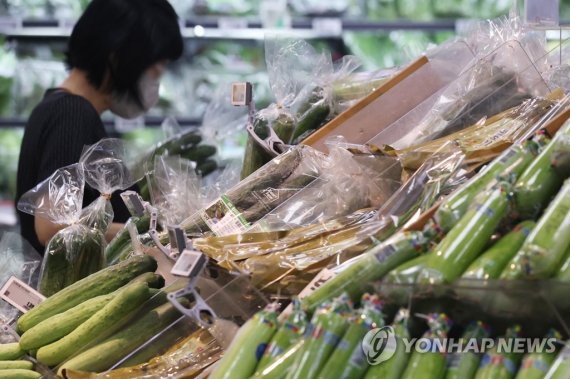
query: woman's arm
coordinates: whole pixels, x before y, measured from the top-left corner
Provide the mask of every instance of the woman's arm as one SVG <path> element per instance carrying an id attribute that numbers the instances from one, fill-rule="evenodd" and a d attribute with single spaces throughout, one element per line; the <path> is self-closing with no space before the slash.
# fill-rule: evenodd
<path id="1" fill-rule="evenodd" d="M 61 229 L 65 228 L 65 225 L 56 224 L 44 218 L 40 217 L 34 217 L 34 222 L 35 230 L 38 240 L 42 246 L 46 246 L 54 235 Z"/>
<path id="2" fill-rule="evenodd" d="M 109 228 L 106 234 L 106 238 L 107 242 L 109 242 L 115 237 L 118 232 L 124 228 L 125 224 L 119 223 L 112 223 Z"/>

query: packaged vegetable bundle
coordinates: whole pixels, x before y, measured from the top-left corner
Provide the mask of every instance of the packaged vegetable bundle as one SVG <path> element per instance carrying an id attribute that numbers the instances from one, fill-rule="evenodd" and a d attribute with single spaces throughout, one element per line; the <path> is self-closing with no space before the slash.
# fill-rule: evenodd
<path id="1" fill-rule="evenodd" d="M 473 379 L 478 369 L 482 357 L 481 353 L 473 351 L 458 351 L 460 352 L 455 352 L 449 356 L 448 367 L 445 379 Z M 477 346 L 481 346 L 481 339 L 488 337 L 490 333 L 489 326 L 481 321 L 477 321 L 467 326 L 462 338 L 462 346 L 469 346 L 470 341 L 477 340 Z"/>
<path id="2" fill-rule="evenodd" d="M 443 340 L 447 338 L 447 333 L 451 327 L 452 321 L 446 314 L 438 314 L 434 313 L 426 316 L 429 329 L 417 343 L 415 350 L 411 355 L 406 369 L 401 379 L 413 379 L 417 378 L 434 379 L 445 378 L 447 359 L 445 351 L 439 351 L 438 346 L 442 346 Z"/>
<path id="3" fill-rule="evenodd" d="M 308 323 L 306 313 L 302 310 L 298 299 L 293 299 L 293 310 L 279 328 L 267 346 L 256 368 L 256 373 L 261 373 L 272 361 L 276 357 L 283 353 L 303 337 L 307 328 Z"/>
<path id="4" fill-rule="evenodd" d="M 83 165 L 76 164 L 59 169 L 47 179 L 23 195 L 18 204 L 18 209 L 22 211 L 47 220 L 62 227 L 47 244 L 41 270 L 38 289 L 44 296 L 48 297 L 81 279 L 103 268 L 103 256 L 105 240 L 103 230 L 93 227 L 93 207 L 88 207 L 83 212 L 82 207 L 85 179 Z"/>
<path id="5" fill-rule="evenodd" d="M 514 378 L 518 370 L 522 356 L 521 354 L 504 351 L 508 349 L 503 347 L 501 352 L 497 346 L 494 346 L 490 351 L 486 352 L 482 359 L 478 370 L 475 379 L 510 379 Z M 509 341 L 520 337 L 521 328 L 517 325 L 507 329 L 503 338 L 508 344 Z"/>
<path id="6" fill-rule="evenodd" d="M 315 312 L 311 320 L 311 324 L 307 331 L 304 343 L 297 355 L 295 360 L 288 372 L 286 379 L 309 379 L 316 378 L 337 346 L 349 326 L 349 318 L 353 312 L 352 303 L 347 295 L 342 295 L 331 302 L 323 303 Z"/>
<path id="7" fill-rule="evenodd" d="M 549 379 L 564 379 L 570 377 L 570 343 L 567 341 L 565 345 L 552 364 L 545 377 Z"/>
<path id="8" fill-rule="evenodd" d="M 270 342 L 278 327 L 277 314 L 278 305 L 274 304 L 269 304 L 265 309 L 257 313 L 240 328 L 228 349 L 226 349 L 222 358 L 216 366 L 209 379 L 248 379 L 254 372 L 265 347 Z"/>
<path id="9" fill-rule="evenodd" d="M 409 339 L 410 335 L 408 330 L 409 312 L 407 309 L 400 309 L 396 315 L 394 320 L 391 326 L 392 326 L 396 340 L 396 346 L 390 346 L 388 343 L 384 351 L 391 351 L 392 348 L 395 354 L 388 360 L 375 365 L 370 366 L 366 372 L 364 379 L 400 379 L 407 366 L 410 355 L 406 350 L 403 339 Z"/>
<path id="10" fill-rule="evenodd" d="M 516 379 L 541 379 L 545 377 L 556 357 L 556 345 L 548 343 L 552 346 L 550 346 L 542 352 L 530 352 L 525 355 L 522 360 L 521 366 L 517 374 Z M 549 339 L 555 339 L 560 342 L 561 338 L 560 333 L 553 329 L 551 329 L 544 338 Z"/>
<path id="11" fill-rule="evenodd" d="M 520 249 L 506 267 L 500 278 L 506 279 L 546 279 L 555 275 L 564 262 L 570 247 L 570 179 L 567 179 L 559 192 L 549 205 Z"/>
<path id="12" fill-rule="evenodd" d="M 321 371 L 318 376 L 319 379 L 326 379 L 334 377 L 341 379 L 358 378 L 363 376 L 368 367 L 368 362 L 361 345 L 367 332 L 375 328 L 380 328 L 384 326 L 384 316 L 382 313 L 382 304 L 377 295 L 364 294 L 360 302 L 360 308 L 356 310 L 354 315 L 350 321 L 350 325 L 334 351 Z"/>

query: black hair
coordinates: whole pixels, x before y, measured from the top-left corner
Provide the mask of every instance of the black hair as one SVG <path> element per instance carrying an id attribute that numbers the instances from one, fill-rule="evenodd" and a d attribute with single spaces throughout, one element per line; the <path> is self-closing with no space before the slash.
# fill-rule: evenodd
<path id="1" fill-rule="evenodd" d="M 66 63 L 69 69 L 76 68 L 86 71 L 88 80 L 95 88 L 107 91 L 114 91 L 121 95 L 129 95 L 142 105 L 137 84 L 143 73 L 154 64 L 164 60 L 177 60 L 183 53 L 183 41 L 176 13 L 167 0 L 92 0 L 75 26 L 69 40 L 66 56 Z M 105 81 L 108 72 L 110 81 Z"/>

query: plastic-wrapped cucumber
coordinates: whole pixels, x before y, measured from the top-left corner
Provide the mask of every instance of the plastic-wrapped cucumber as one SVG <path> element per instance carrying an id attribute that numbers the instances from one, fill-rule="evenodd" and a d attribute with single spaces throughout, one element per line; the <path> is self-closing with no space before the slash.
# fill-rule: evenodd
<path id="1" fill-rule="evenodd" d="M 206 159 L 205 161 L 199 162 L 196 168 L 196 173 L 204 177 L 215 171 L 218 167 L 218 163 L 213 159 Z"/>
<path id="2" fill-rule="evenodd" d="M 365 291 L 365 285 L 371 281 L 380 279 L 391 270 L 416 257 L 427 250 L 429 241 L 422 232 L 402 232 L 396 234 L 384 242 L 374 247 L 355 259 L 345 263 L 345 268 L 337 275 L 312 293 L 301 300 L 303 308 L 309 310 L 314 310 L 316 306 L 345 292 L 349 294 L 353 299 L 358 299 Z"/>
<path id="3" fill-rule="evenodd" d="M 433 283 L 451 282 L 460 277 L 469 266 L 481 253 L 503 218 L 508 214 L 510 184 L 501 182 L 477 198 L 475 202 L 457 224 L 449 232 L 446 236 L 434 249 L 427 262 L 423 271 L 419 274 L 418 281 Z"/>
<path id="4" fill-rule="evenodd" d="M 364 294 L 361 303 L 361 308 L 356 313 L 349 327 L 324 367 L 318 375 L 318 379 L 323 379 L 334 378 L 343 379 L 362 378 L 368 367 L 368 363 L 361 346 L 363 340 L 367 332 L 374 328 L 379 328 L 384 326 L 384 317 L 381 310 L 381 303 L 378 297 Z"/>
<path id="5" fill-rule="evenodd" d="M 124 228 L 120 230 L 113 239 L 107 246 L 105 249 L 106 266 L 111 266 L 119 261 L 120 254 L 131 242 L 129 232 L 127 226 L 130 223 L 134 223 L 139 234 L 142 234 L 148 232 L 150 225 L 150 216 L 146 213 L 140 217 L 134 216 L 130 218 Z"/>
<path id="6" fill-rule="evenodd" d="M 513 188 L 516 211 L 517 215 L 523 219 L 527 219 L 536 218 L 548 204 L 553 196 L 555 195 L 562 185 L 563 179 L 551 165 L 551 157 L 558 140 L 563 137 L 569 132 L 568 127 L 563 128 L 557 134 L 520 176 Z"/>
<path id="7" fill-rule="evenodd" d="M 470 205 L 477 195 L 496 182 L 497 178 L 506 178 L 510 180 L 518 178 L 534 159 L 537 149 L 537 144 L 532 141 L 527 141 L 525 144 L 513 146 L 491 163 L 459 189 L 447 198 L 443 202 L 435 214 L 435 218 L 440 227 L 446 232 L 452 229 L 467 211 Z"/>
<path id="8" fill-rule="evenodd" d="M 257 372 L 251 379 L 284 379 L 288 373 L 305 343 L 305 339 L 301 339 L 291 346 L 284 352 L 280 355 L 276 357 L 263 369 Z"/>
<path id="9" fill-rule="evenodd" d="M 507 266 L 501 277 L 505 279 L 521 279 L 526 278 L 545 279 L 554 276 L 565 261 L 567 251 L 570 246 L 570 179 L 568 179 L 556 197 L 550 204 L 521 248 Z"/>
<path id="10" fill-rule="evenodd" d="M 498 279 L 508 263 L 519 250 L 530 233 L 536 224 L 534 221 L 528 220 L 520 223 L 509 233 L 504 236 L 472 263 L 463 275 L 464 278 L 483 279 Z"/>
<path id="11" fill-rule="evenodd" d="M 449 363 L 445 379 L 473 379 L 476 374 L 482 357 L 480 353 L 469 351 L 464 352 L 456 352 L 450 355 Z M 487 325 L 480 321 L 469 324 L 462 337 L 464 341 L 469 341 L 473 339 L 477 339 L 479 344 L 481 339 L 489 336 L 489 329 Z"/>
<path id="12" fill-rule="evenodd" d="M 352 311 L 352 305 L 348 295 L 342 295 L 329 303 L 323 304 L 314 314 L 309 328 L 307 332 L 305 342 L 300 352 L 297 354 L 296 359 L 287 375 L 287 379 L 312 379 L 316 377 L 325 364 L 346 331 L 349 325 L 348 318 Z"/>
<path id="13" fill-rule="evenodd" d="M 223 357 L 209 377 L 209 379 L 247 379 L 253 374 L 258 363 L 259 357 L 259 348 L 269 342 L 277 330 L 277 310 L 278 306 L 275 304 L 270 304 L 263 310 L 257 313 L 241 327 L 232 342 L 230 346 L 225 352 Z"/>
<path id="14" fill-rule="evenodd" d="M 545 378 L 552 379 L 566 379 L 570 377 L 570 342 L 567 342 L 565 346 L 556 358 L 556 359 L 551 366 Z"/>
<path id="15" fill-rule="evenodd" d="M 551 164 L 557 174 L 563 178 L 567 178 L 570 177 L 570 135 L 564 135 L 557 139 L 551 155 Z"/>
<path id="16" fill-rule="evenodd" d="M 309 91 L 302 91 L 298 98 L 299 105 L 294 104 L 293 106 L 296 110 L 297 123 L 291 139 L 291 141 L 296 141 L 299 137 L 310 134 L 310 132 L 317 130 L 327 118 L 331 110 L 324 93 L 324 88 L 317 86 L 313 88 L 306 87 Z"/>
<path id="17" fill-rule="evenodd" d="M 404 284 L 411 284 L 415 283 L 418 275 L 421 272 L 430 256 L 430 253 L 425 253 L 399 266 L 393 270 L 389 272 L 383 280 L 383 283 Z"/>
<path id="18" fill-rule="evenodd" d="M 475 379 L 513 379 L 516 374 L 522 357 L 520 354 L 507 352 L 503 351 L 499 353 L 497 346 L 494 346 L 490 351 L 486 352 L 482 359 L 478 370 Z M 507 330 L 504 337 L 507 340 L 520 337 L 520 326 L 517 325 L 508 329 Z"/>
<path id="19" fill-rule="evenodd" d="M 406 369 L 401 379 L 415 379 L 419 378 L 426 379 L 442 379 L 445 375 L 447 362 L 445 352 L 438 351 L 437 344 L 433 343 L 434 339 L 443 339 L 447 338 L 447 334 L 451 326 L 451 321 L 447 315 L 443 314 L 432 314 L 428 316 L 428 324 L 430 329 L 424 334 L 423 338 L 432 341 L 431 345 L 427 346 L 427 352 L 420 352 L 416 349 L 411 356 Z"/>
<path id="20" fill-rule="evenodd" d="M 564 263 L 562 265 L 556 276 L 556 280 L 564 282 L 570 282 L 570 248 L 566 253 L 566 259 Z"/>
<path id="21" fill-rule="evenodd" d="M 534 352 L 526 354 L 523 359 L 519 370 L 515 379 L 543 379 L 549 370 L 556 357 L 556 346 L 553 344 L 541 352 Z M 560 333 L 551 329 L 545 338 L 550 339 L 555 339 L 560 340 Z"/>
<path id="22" fill-rule="evenodd" d="M 406 309 L 401 309 L 396 316 L 392 325 L 397 342 L 395 346 L 391 346 L 387 345 L 385 349 L 395 349 L 394 354 L 390 359 L 377 365 L 373 365 L 369 367 L 364 378 L 367 379 L 400 379 L 407 366 L 410 356 L 406 351 L 403 339 L 409 339 L 408 325 L 409 315 L 409 311 Z"/>
<path id="23" fill-rule="evenodd" d="M 293 310 L 284 322 L 279 328 L 273 337 L 265 350 L 261 359 L 256 369 L 256 373 L 260 372 L 276 357 L 281 354 L 292 345 L 296 343 L 304 335 L 308 323 L 306 313 L 301 309 L 301 305 L 298 299 L 293 300 Z"/>

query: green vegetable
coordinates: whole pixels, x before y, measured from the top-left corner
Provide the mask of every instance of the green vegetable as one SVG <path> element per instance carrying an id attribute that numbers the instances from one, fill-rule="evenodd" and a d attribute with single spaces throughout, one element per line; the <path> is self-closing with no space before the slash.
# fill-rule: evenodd
<path id="1" fill-rule="evenodd" d="M 435 219 L 443 231 L 447 232 L 455 226 L 467 211 L 472 202 L 478 194 L 484 191 L 492 185 L 497 183 L 498 178 L 505 177 L 511 180 L 515 179 L 520 176 L 525 168 L 529 166 L 535 156 L 536 150 L 536 144 L 528 142 L 522 145 L 514 145 L 498 158 L 491 163 L 458 190 L 444 200 L 436 212 Z"/>
<path id="2" fill-rule="evenodd" d="M 402 232 L 395 235 L 379 245 L 374 247 L 355 259 L 345 263 L 345 268 L 337 275 L 313 292 L 301 300 L 303 308 L 309 310 L 314 310 L 316 306 L 345 292 L 349 294 L 353 299 L 358 299 L 365 291 L 367 283 L 381 278 L 391 270 L 416 257 L 421 253 L 426 251 L 429 242 L 424 236 L 422 232 Z"/>
<path id="3" fill-rule="evenodd" d="M 51 344 L 40 348 L 37 353 L 37 358 L 39 362 L 49 366 L 54 366 L 59 364 L 69 358 L 80 349 L 100 336 L 118 323 L 122 321 L 133 311 L 143 304 L 150 296 L 148 285 L 145 283 L 133 283 L 122 290 L 108 303 L 100 310 L 66 336 Z"/>
<path id="4" fill-rule="evenodd" d="M 499 352 L 497 346 L 494 346 L 490 351 L 485 354 L 481 361 L 480 366 L 474 379 L 511 379 L 515 377 L 521 358 L 520 354 L 504 352 L 506 351 Z M 517 326 L 507 329 L 504 339 L 508 340 L 520 337 L 520 326 Z"/>
<path id="5" fill-rule="evenodd" d="M 88 227 L 81 224 L 75 224 L 61 230 L 55 234 L 49 242 L 46 248 L 39 281 L 38 289 L 44 296 L 49 297 L 53 295 L 72 284 L 98 271 L 103 267 L 104 243 L 104 235 L 97 229 Z"/>
<path id="6" fill-rule="evenodd" d="M 233 340 L 231 345 L 225 352 L 221 360 L 208 379 L 247 379 L 253 374 L 258 363 L 261 354 L 264 351 L 259 349 L 269 343 L 277 329 L 277 317 L 275 304 L 270 304 L 267 308 L 259 312 L 255 315 L 242 326 Z"/>
<path id="7" fill-rule="evenodd" d="M 296 141 L 301 136 L 305 135 L 319 128 L 329 115 L 331 110 L 325 97 L 323 88 L 317 86 L 304 96 L 301 96 L 298 101 L 301 103 L 296 110 L 297 120 L 298 120 L 292 136 L 289 140 Z"/>
<path id="8" fill-rule="evenodd" d="M 473 379 L 477 372 L 481 359 L 481 354 L 471 351 L 467 351 L 463 352 L 455 352 L 451 357 L 445 378 L 446 379 Z M 479 321 L 468 326 L 462 338 L 463 340 L 463 346 L 467 345 L 468 341 L 476 339 L 479 346 L 482 338 L 488 337 L 489 333 L 488 327 L 483 323 Z"/>
<path id="9" fill-rule="evenodd" d="M 110 243 L 106 246 L 105 253 L 106 265 L 109 266 L 115 264 L 119 261 L 120 253 L 126 246 L 130 246 L 131 242 L 127 224 L 134 223 L 139 234 L 148 232 L 150 225 L 150 215 L 145 212 L 144 216 L 138 217 L 134 216 L 130 218 L 124 228 L 120 230 Z"/>
<path id="10" fill-rule="evenodd" d="M 0 344 L 0 361 L 16 360 L 22 357 L 26 353 L 21 347 L 19 343 L 9 343 L 7 344 Z"/>
<path id="11" fill-rule="evenodd" d="M 550 346 L 554 349 L 548 353 L 545 349 L 541 352 L 532 352 L 525 355 L 520 368 L 515 379 L 542 379 L 545 377 L 556 357 L 556 351 L 555 346 Z M 561 336 L 557 331 L 551 330 L 546 336 L 545 338 L 555 338 L 560 341 Z"/>
<path id="12" fill-rule="evenodd" d="M 43 376 L 35 371 L 24 369 L 7 369 L 5 370 L 0 370 L 0 379 L 39 379 Z"/>
<path id="13" fill-rule="evenodd" d="M 0 361 L 0 370 L 17 369 L 33 370 L 33 363 L 29 361 L 21 360 L 12 360 L 8 361 Z"/>
<path id="14" fill-rule="evenodd" d="M 372 296 L 365 294 L 362 299 L 361 304 L 362 308 L 357 311 L 346 332 L 318 376 L 319 379 L 337 378 L 342 379 L 361 378 L 368 368 L 368 363 L 361 346 L 363 340 L 368 331 L 374 328 L 380 328 L 384 326 L 383 315 L 381 311 L 381 304 L 379 299 L 376 295 Z"/>
<path id="15" fill-rule="evenodd" d="M 564 262 L 570 245 L 570 179 L 565 182 L 563 187 L 555 198 L 550 204 L 525 242 L 522 247 L 510 262 L 500 277 L 506 279 L 519 279 L 523 278 L 544 279 L 554 276 Z"/>
<path id="16" fill-rule="evenodd" d="M 551 156 L 557 140 L 565 134 L 561 130 L 557 134 L 522 174 L 513 188 L 516 212 L 520 218 L 525 219 L 536 218 L 548 204 L 553 196 L 555 195 L 562 185 L 563 179 L 559 176 L 551 165 Z"/>
<path id="17" fill-rule="evenodd" d="M 316 378 L 318 374 L 324 366 L 349 326 L 348 315 L 352 310 L 350 300 L 347 295 L 343 295 L 329 303 L 323 304 L 314 314 L 302 349 L 298 354 L 287 376 L 287 379 L 311 379 Z"/>
<path id="18" fill-rule="evenodd" d="M 396 344 L 394 354 L 389 360 L 370 366 L 364 378 L 367 379 L 400 379 L 406 368 L 407 367 L 410 356 L 406 351 L 403 339 L 407 339 L 410 337 L 407 325 L 408 325 L 409 313 L 407 309 L 401 309 L 396 316 L 393 326 L 392 325 L 396 339 Z M 393 350 L 395 348 L 388 345 L 385 348 L 387 352 Z"/>
<path id="19" fill-rule="evenodd" d="M 418 279 L 419 281 L 432 283 L 451 282 L 460 277 L 469 266 L 481 253 L 503 218 L 507 215 L 509 202 L 508 195 L 510 187 L 507 183 L 501 183 L 497 186 L 492 188 L 488 193 L 484 193 L 453 228 L 449 232 L 443 240 L 435 247 Z"/>
<path id="20" fill-rule="evenodd" d="M 555 278 L 559 281 L 566 282 L 570 282 L 570 249 L 569 247 L 569 251 L 566 252 L 566 259 L 565 261 L 558 272 Z"/>
<path id="21" fill-rule="evenodd" d="M 536 225 L 534 221 L 527 220 L 517 225 L 511 232 L 504 236 L 472 263 L 463 275 L 464 278 L 485 279 L 497 279 L 501 274 L 509 262 L 515 255 L 521 247 L 532 230 Z"/>
<path id="22" fill-rule="evenodd" d="M 181 157 L 198 163 L 203 162 L 210 157 L 216 154 L 217 150 L 216 147 L 208 145 L 199 145 L 180 154 Z"/>
<path id="23" fill-rule="evenodd" d="M 301 309 L 301 305 L 298 299 L 293 300 L 293 310 L 282 325 L 279 328 L 273 337 L 265 350 L 261 359 L 256 369 L 256 373 L 261 371 L 277 356 L 281 354 L 300 339 L 305 332 L 307 325 L 307 318 L 305 312 Z"/>
<path id="24" fill-rule="evenodd" d="M 419 274 L 425 266 L 425 264 L 430 257 L 430 253 L 426 253 L 419 256 L 404 263 L 388 273 L 383 281 L 384 283 L 403 284 L 414 284 Z"/>
<path id="25" fill-rule="evenodd" d="M 570 138 L 565 132 L 560 138 L 556 139 L 555 145 L 552 152 L 551 159 L 551 164 L 556 173 L 562 178 L 566 178 L 570 177 Z M 568 122 L 565 124 L 570 125 Z"/>
<path id="26" fill-rule="evenodd" d="M 52 316 L 63 312 L 87 300 L 97 296 L 110 293 L 123 286 L 133 279 L 146 272 L 154 272 L 157 268 L 157 263 L 154 258 L 147 256 L 137 256 L 102 270 L 66 288 L 55 295 L 47 299 L 22 316 L 17 323 L 20 332 L 25 332 L 42 321 L 47 319 Z"/>
<path id="27" fill-rule="evenodd" d="M 295 344 L 291 346 L 284 352 L 271 361 L 265 368 L 258 372 L 250 379 L 284 379 L 295 361 L 304 344 L 305 340 L 301 339 Z"/>
<path id="28" fill-rule="evenodd" d="M 567 342 L 566 345 L 560 353 L 552 365 L 546 377 L 550 379 L 566 379 L 570 377 L 570 343 Z"/>
<path id="29" fill-rule="evenodd" d="M 417 378 L 428 379 L 441 379 L 445 377 L 446 365 L 447 362 L 445 352 L 437 351 L 437 344 L 432 343 L 428 348 L 426 352 L 415 350 L 411 356 L 407 367 L 401 379 L 413 379 Z M 430 329 L 425 333 L 423 337 L 431 341 L 438 339 L 442 340 L 446 338 L 451 325 L 450 319 L 444 314 L 433 314 L 428 316 L 428 322 Z"/>
<path id="30" fill-rule="evenodd" d="M 59 376 L 66 370 L 101 372 L 107 370 L 117 362 L 180 318 L 180 314 L 172 304 L 166 303 L 152 310 L 128 325 L 123 329 L 109 337 L 103 341 L 75 356 L 62 364 L 58 372 Z M 190 303 L 184 299 L 180 299 L 183 305 L 186 306 Z"/>
<path id="31" fill-rule="evenodd" d="M 218 168 L 218 165 L 216 161 L 212 159 L 208 159 L 198 164 L 196 168 L 196 172 L 203 177 L 207 176 Z"/>

